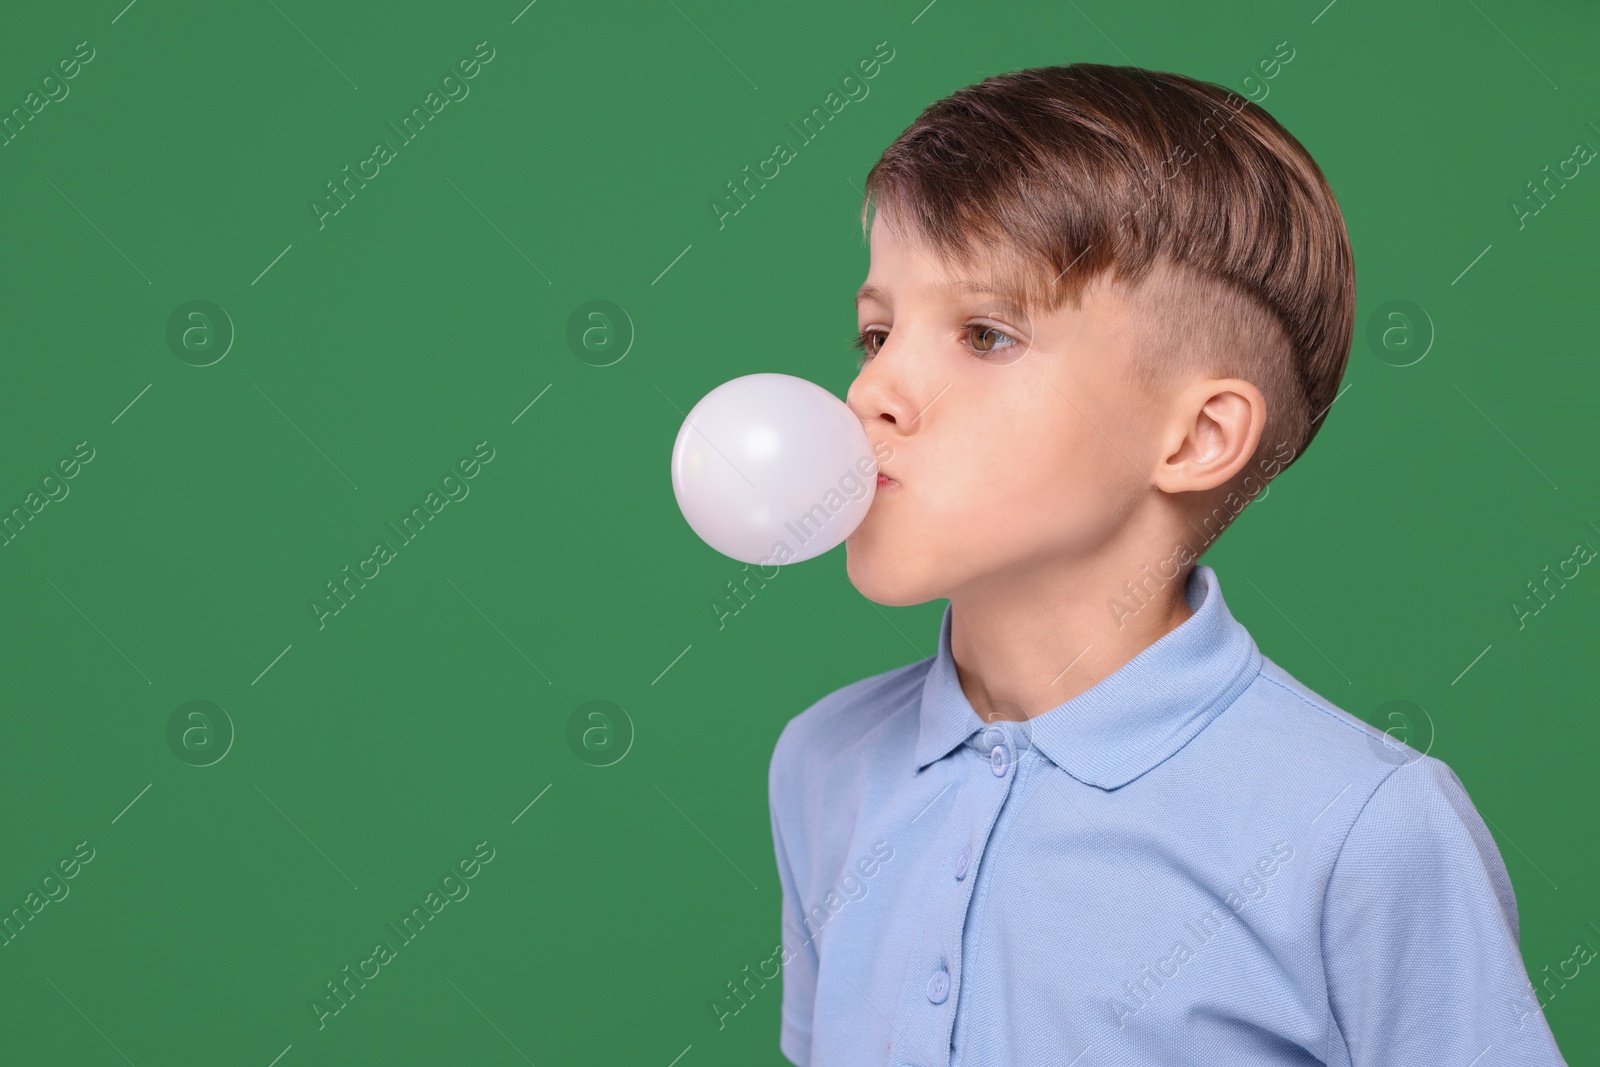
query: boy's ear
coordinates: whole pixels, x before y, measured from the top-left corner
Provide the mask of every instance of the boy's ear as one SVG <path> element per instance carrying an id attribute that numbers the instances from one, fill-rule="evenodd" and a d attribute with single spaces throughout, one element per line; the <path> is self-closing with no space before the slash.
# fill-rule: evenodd
<path id="1" fill-rule="evenodd" d="M 1252 458 L 1266 424 L 1266 399 L 1258 388 L 1242 378 L 1202 379 L 1177 393 L 1171 409 L 1171 417 L 1164 430 L 1160 458 L 1150 480 L 1160 489 L 1167 493 L 1204 492 L 1229 482 Z"/>

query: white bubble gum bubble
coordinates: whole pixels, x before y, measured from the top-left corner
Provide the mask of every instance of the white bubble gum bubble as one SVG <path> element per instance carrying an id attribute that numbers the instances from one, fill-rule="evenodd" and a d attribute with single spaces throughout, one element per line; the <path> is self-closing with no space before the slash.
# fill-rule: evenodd
<path id="1" fill-rule="evenodd" d="M 714 550 L 741 562 L 769 565 L 798 562 L 818 556 L 844 541 L 866 516 L 876 491 L 877 462 L 861 422 L 845 404 L 819 385 L 787 374 L 759 373 L 733 379 L 713 389 L 694 406 L 678 433 L 671 458 L 672 485 L 681 511 L 694 532 Z"/>

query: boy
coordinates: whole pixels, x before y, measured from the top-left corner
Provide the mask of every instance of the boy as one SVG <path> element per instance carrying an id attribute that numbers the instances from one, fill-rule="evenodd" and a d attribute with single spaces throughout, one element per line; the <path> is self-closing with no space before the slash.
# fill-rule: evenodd
<path id="1" fill-rule="evenodd" d="M 991 77 L 930 106 L 886 151 L 867 178 L 871 265 L 857 302 L 863 363 L 846 399 L 874 443 L 891 445 L 870 514 L 846 542 L 850 581 L 873 602 L 901 606 L 947 597 L 936 655 L 837 689 L 794 718 L 778 738 L 769 773 L 772 826 L 783 897 L 781 1051 L 799 1067 L 1050 1065 L 1561 1065 L 1519 952 L 1517 904 L 1496 845 L 1451 769 L 1337 709 L 1265 657 L 1225 605 L 1216 572 L 1195 560 L 1249 500 L 1305 450 L 1336 397 L 1354 325 L 1353 259 L 1337 201 L 1306 150 L 1263 110 L 1211 83 L 1133 68 L 1075 63 Z"/>

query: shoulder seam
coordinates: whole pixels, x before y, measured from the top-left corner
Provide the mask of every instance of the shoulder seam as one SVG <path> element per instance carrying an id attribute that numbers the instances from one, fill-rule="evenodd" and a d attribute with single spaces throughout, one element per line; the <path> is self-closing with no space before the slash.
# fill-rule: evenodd
<path id="1" fill-rule="evenodd" d="M 1323 902 L 1319 912 L 1318 937 L 1318 950 L 1321 957 L 1325 991 L 1328 997 L 1328 1016 L 1336 1027 L 1339 1023 L 1332 1010 L 1331 981 L 1327 968 L 1326 937 L 1326 921 L 1333 877 L 1344 850 L 1357 825 L 1377 795 L 1399 770 L 1413 764 L 1401 764 L 1390 768 L 1378 781 L 1360 807 L 1347 828 L 1328 868 L 1328 874 L 1322 885 Z M 1348 1041 L 1340 1028 L 1341 1040 L 1348 1046 Z"/>
<path id="2" fill-rule="evenodd" d="M 1303 695 L 1288 687 L 1262 670 L 1259 677 L 1340 725 L 1370 740 L 1377 740 L 1373 735 L 1364 733 L 1359 727 L 1341 718 L 1330 709 L 1309 700 Z M 1385 746 L 1397 752 L 1402 750 L 1384 741 Z M 1380 734 L 1386 738 L 1388 734 Z M 1419 755 L 1426 756 L 1426 752 Z"/>
<path id="3" fill-rule="evenodd" d="M 802 744 L 797 739 L 802 730 L 800 723 L 808 717 L 817 715 L 828 705 L 857 699 L 856 694 L 867 689 L 901 684 L 904 677 L 919 668 L 927 668 L 934 656 L 921 660 L 909 662 L 872 675 L 868 675 L 830 690 L 810 702 L 784 722 L 773 744 L 772 754 L 769 758 L 769 792 L 778 766 L 780 753 L 784 753 Z"/>

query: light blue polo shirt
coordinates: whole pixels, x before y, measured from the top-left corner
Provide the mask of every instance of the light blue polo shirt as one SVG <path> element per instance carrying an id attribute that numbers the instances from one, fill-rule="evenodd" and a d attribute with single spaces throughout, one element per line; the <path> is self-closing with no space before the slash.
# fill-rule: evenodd
<path id="1" fill-rule="evenodd" d="M 937 655 L 836 689 L 788 722 L 777 742 L 769 773 L 771 819 L 782 892 L 782 1053 L 800 1067 L 1097 1067 L 1101 1065 L 1494 1067 L 1563 1064 L 1520 957 L 1514 893 L 1495 843 L 1449 766 L 1398 743 L 1313 693 L 1264 656 L 1225 605 L 1214 569 L 1197 564 L 1185 589 L 1193 615 L 1088 691 L 1027 722 L 983 723 L 960 689 L 950 652 L 951 606 L 944 610 Z"/>

